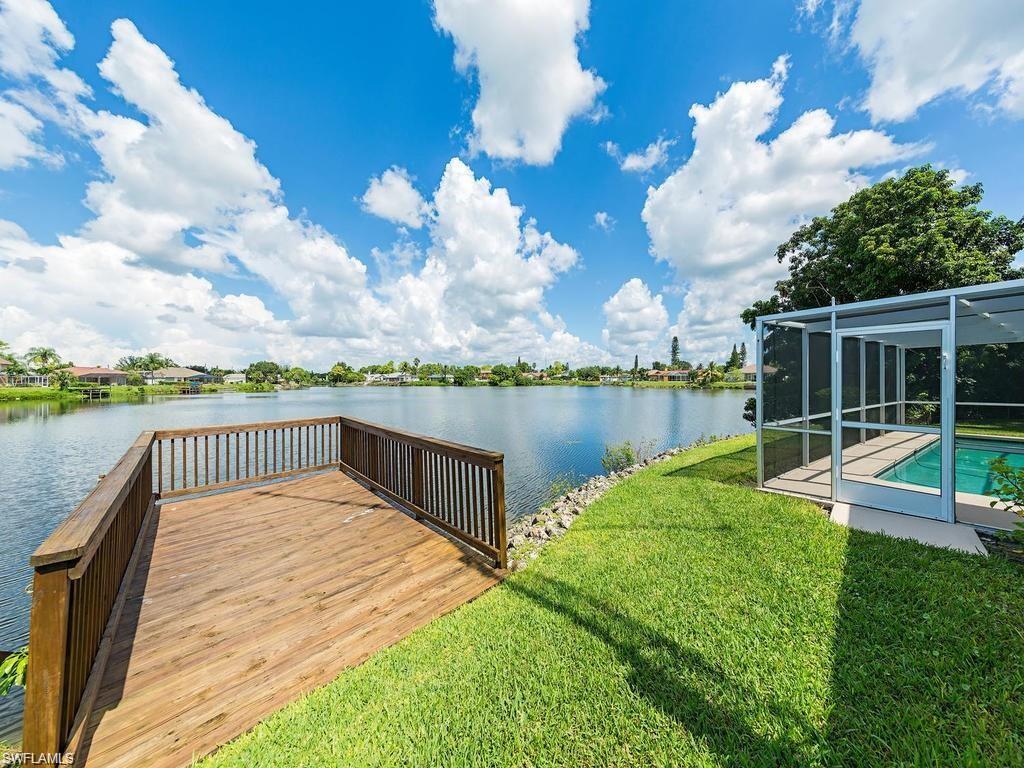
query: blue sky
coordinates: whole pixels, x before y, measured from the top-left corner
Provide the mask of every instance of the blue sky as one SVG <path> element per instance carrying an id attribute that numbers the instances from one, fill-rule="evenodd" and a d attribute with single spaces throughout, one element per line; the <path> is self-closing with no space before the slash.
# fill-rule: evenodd
<path id="1" fill-rule="evenodd" d="M 25 140 L 0 158 L 0 335 L 17 349 L 48 343 L 83 364 L 110 364 L 123 353 L 160 349 L 184 361 L 235 365 L 266 356 L 311 366 L 415 356 L 454 362 L 491 362 L 520 356 L 541 363 L 664 359 L 673 332 L 694 362 L 718 356 L 746 337 L 736 312 L 779 277 L 773 247 L 805 218 L 825 211 L 860 186 L 912 164 L 932 161 L 986 187 L 985 206 L 1016 218 L 1024 212 L 1020 178 L 1024 163 L 1024 28 L 1010 2 L 989 1 L 983 21 L 963 17 L 952 0 L 945 12 L 924 12 L 925 3 L 715 3 L 501 0 L 483 12 L 480 0 L 311 5 L 283 12 L 280 3 L 181 3 L 0 1 L 0 77 L 11 135 Z M 395 168 L 376 205 L 364 199 L 371 182 Z M 695 140 L 692 105 L 706 106 L 706 131 Z M 655 143 L 649 168 L 634 157 Z M 535 134 L 510 150 L 503 139 Z"/>

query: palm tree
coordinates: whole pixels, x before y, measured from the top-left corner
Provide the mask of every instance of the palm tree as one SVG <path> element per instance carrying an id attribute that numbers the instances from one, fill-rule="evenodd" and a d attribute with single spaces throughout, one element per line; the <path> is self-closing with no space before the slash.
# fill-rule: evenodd
<path id="1" fill-rule="evenodd" d="M 140 365 L 140 369 L 146 371 L 151 371 L 168 367 L 172 367 L 176 366 L 173 360 L 156 352 L 151 352 L 143 356 Z"/>
<path id="2" fill-rule="evenodd" d="M 694 375 L 694 381 L 699 386 L 707 386 L 723 379 L 724 374 L 720 366 L 712 361 L 705 367 L 699 366 Z"/>
<path id="3" fill-rule="evenodd" d="M 40 374 L 48 374 L 53 370 L 62 367 L 62 362 L 59 356 L 53 348 L 45 347 L 32 347 L 27 352 L 25 356 L 25 361 Z"/>

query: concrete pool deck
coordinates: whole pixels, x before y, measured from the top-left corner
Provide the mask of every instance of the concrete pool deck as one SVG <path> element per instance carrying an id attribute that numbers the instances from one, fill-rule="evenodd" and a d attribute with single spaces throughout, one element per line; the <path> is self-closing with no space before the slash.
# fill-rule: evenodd
<path id="1" fill-rule="evenodd" d="M 876 476 L 895 465 L 917 451 L 926 448 L 939 438 L 935 435 L 898 432 L 888 432 L 843 449 L 843 464 L 844 478 L 879 485 L 912 490 L 939 495 L 936 489 L 884 480 Z M 764 489 L 803 496 L 827 499 L 831 497 L 831 456 L 827 456 L 764 481 Z M 1018 519 L 1011 512 L 990 507 L 992 497 L 957 491 L 956 496 L 956 516 L 958 524 L 1005 530 L 1012 529 Z M 879 512 L 881 514 L 914 520 L 925 520 L 895 513 Z M 943 526 L 952 527 L 938 521 L 927 521 Z"/>
<path id="2" fill-rule="evenodd" d="M 934 520 L 843 503 L 835 503 L 829 516 L 832 521 L 853 529 L 884 534 L 897 538 L 909 539 L 934 546 L 956 550 L 971 554 L 988 555 L 974 527 L 963 523 L 950 524 Z"/>

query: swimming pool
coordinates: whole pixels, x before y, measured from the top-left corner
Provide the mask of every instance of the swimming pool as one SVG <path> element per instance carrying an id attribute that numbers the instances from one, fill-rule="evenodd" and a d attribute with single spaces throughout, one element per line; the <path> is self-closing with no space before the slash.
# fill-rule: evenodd
<path id="1" fill-rule="evenodd" d="M 956 442 L 955 461 L 955 483 L 957 491 L 990 496 L 995 482 L 988 463 L 998 457 L 1005 457 L 1012 468 L 1024 469 L 1024 442 L 984 439 L 958 438 Z M 878 479 L 933 488 L 940 488 L 940 444 L 937 440 L 931 444 L 909 456 L 878 475 Z"/>

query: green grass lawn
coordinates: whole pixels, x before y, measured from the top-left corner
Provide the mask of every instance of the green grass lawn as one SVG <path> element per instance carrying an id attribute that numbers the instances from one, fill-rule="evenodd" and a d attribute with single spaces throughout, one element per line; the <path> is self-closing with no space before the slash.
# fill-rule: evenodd
<path id="1" fill-rule="evenodd" d="M 968 556 L 834 526 L 809 502 L 755 492 L 753 438 L 748 435 L 692 450 L 624 481 L 593 506 L 528 569 L 283 710 L 201 764 L 205 766 L 395 766 L 1020 765 L 1024 757 L 1024 571 L 1000 558 Z"/>
<path id="2" fill-rule="evenodd" d="M 73 395 L 66 391 L 48 387 L 0 387 L 0 402 L 36 401 L 41 400 L 56 400 L 77 399 L 78 395 Z"/>
<path id="3" fill-rule="evenodd" d="M 971 435 L 983 435 L 996 437 L 1003 436 L 1020 438 L 1024 436 L 1024 421 L 1017 419 L 1007 419 L 1003 420 L 973 421 L 957 421 L 955 428 L 958 436 L 962 434 Z"/>

